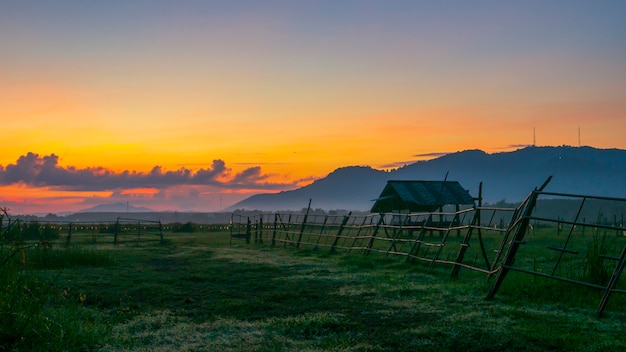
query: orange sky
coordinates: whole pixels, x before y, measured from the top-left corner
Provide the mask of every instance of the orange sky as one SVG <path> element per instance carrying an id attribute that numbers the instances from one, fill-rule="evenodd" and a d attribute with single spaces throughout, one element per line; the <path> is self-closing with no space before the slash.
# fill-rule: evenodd
<path id="1" fill-rule="evenodd" d="M 537 145 L 589 145 L 597 148 L 626 148 L 626 60 L 623 4 L 607 2 L 599 5 L 573 1 L 564 9 L 558 4 L 532 1 L 516 4 L 448 2 L 441 4 L 414 2 L 325 1 L 303 4 L 277 1 L 265 6 L 249 1 L 218 4 L 191 1 L 114 3 L 97 0 L 88 4 L 60 2 L 40 4 L 4 2 L 0 5 L 0 113 L 2 137 L 0 203 L 18 212 L 47 212 L 81 209 L 99 203 L 122 201 L 161 210 L 217 210 L 254 193 L 294 189 L 345 165 L 367 165 L 384 170 L 449 152 L 471 149 L 499 152 L 513 150 L 533 143 L 533 130 Z M 139 176 L 126 186 L 123 171 L 146 177 L 157 165 L 159 181 L 143 186 Z M 28 168 L 52 154 L 55 164 L 35 180 Z M 166 173 L 181 171 L 171 183 Z M 32 153 L 31 164 L 17 162 Z M 196 172 L 215 171 L 221 171 L 193 178 Z M 77 177 L 74 185 L 59 179 Z"/>

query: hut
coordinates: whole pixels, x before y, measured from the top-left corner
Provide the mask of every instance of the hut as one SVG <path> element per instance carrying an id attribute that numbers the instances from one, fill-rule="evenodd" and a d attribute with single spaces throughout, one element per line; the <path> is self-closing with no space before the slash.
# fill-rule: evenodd
<path id="1" fill-rule="evenodd" d="M 474 199 L 467 190 L 462 187 L 458 181 L 408 181 L 389 180 L 379 197 L 373 201 L 375 202 L 370 211 L 374 213 L 407 212 L 431 212 L 442 209 L 444 205 L 455 205 L 458 212 L 460 205 L 474 205 Z"/>

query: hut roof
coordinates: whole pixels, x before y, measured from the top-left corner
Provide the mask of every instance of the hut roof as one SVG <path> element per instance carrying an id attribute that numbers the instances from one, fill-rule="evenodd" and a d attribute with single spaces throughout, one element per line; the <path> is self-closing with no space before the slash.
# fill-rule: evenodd
<path id="1" fill-rule="evenodd" d="M 388 181 L 380 196 L 376 200 L 370 212 L 382 213 L 403 210 L 408 210 L 412 212 L 432 212 L 444 205 L 474 205 L 474 198 L 456 181 Z"/>

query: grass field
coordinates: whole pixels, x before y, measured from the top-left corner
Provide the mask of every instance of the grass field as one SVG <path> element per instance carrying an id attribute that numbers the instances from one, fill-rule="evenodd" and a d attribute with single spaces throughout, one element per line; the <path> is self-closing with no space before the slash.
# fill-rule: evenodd
<path id="1" fill-rule="evenodd" d="M 484 275 L 465 272 L 456 280 L 450 279 L 449 268 L 430 270 L 422 264 L 409 265 L 399 258 L 343 252 L 334 253 L 290 247 L 248 244 L 239 241 L 230 246 L 227 232 L 166 234 L 164 242 L 155 241 L 127 242 L 115 247 L 108 241 L 93 242 L 91 236 L 67 249 L 59 241 L 50 248 L 30 248 L 23 254 L 28 260 L 27 270 L 21 274 L 27 276 L 28 287 L 14 304 L 36 301 L 38 308 L 31 314 L 21 313 L 24 328 L 11 330 L 3 323 L 3 350 L 134 351 L 545 351 L 622 351 L 626 349 L 626 310 L 623 298 L 613 300 L 602 319 L 594 314 L 600 294 L 578 286 L 512 273 L 494 300 L 484 300 L 490 286 Z"/>

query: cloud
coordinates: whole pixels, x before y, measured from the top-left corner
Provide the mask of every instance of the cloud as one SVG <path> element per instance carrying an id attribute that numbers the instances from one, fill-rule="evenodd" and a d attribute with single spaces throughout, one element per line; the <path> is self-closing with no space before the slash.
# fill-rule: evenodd
<path id="1" fill-rule="evenodd" d="M 495 148 L 501 150 L 522 149 L 528 147 L 533 146 L 532 144 L 511 144 L 504 147 Z"/>
<path id="2" fill-rule="evenodd" d="M 384 169 L 392 169 L 401 168 L 408 165 L 424 160 L 433 159 L 449 154 L 448 152 L 433 152 L 431 153 L 415 154 L 412 156 L 418 158 L 417 160 L 399 161 L 389 163 L 385 164 L 377 165 L 377 168 Z"/>
<path id="3" fill-rule="evenodd" d="M 423 158 L 435 158 L 449 154 L 448 152 L 433 152 L 429 153 L 417 154 L 413 155 L 416 157 Z"/>
<path id="4" fill-rule="evenodd" d="M 259 166 L 249 167 L 240 172 L 233 175 L 232 170 L 228 168 L 223 160 L 217 159 L 213 161 L 210 167 L 200 169 L 195 171 L 184 167 L 174 170 L 165 170 L 160 166 L 155 166 L 147 173 L 126 170 L 121 172 L 116 172 L 99 166 L 80 169 L 72 166 L 65 167 L 58 165 L 59 157 L 54 154 L 43 156 L 30 152 L 26 155 L 20 156 L 15 164 L 10 164 L 5 167 L 0 166 L 0 185 L 10 185 L 19 184 L 37 187 L 48 187 L 70 191 L 103 191 L 133 188 L 145 188 L 166 189 L 171 187 L 187 185 L 214 186 L 227 189 L 248 189 L 281 190 L 295 187 L 296 183 L 278 183 L 266 182 L 271 175 L 263 174 Z"/>

